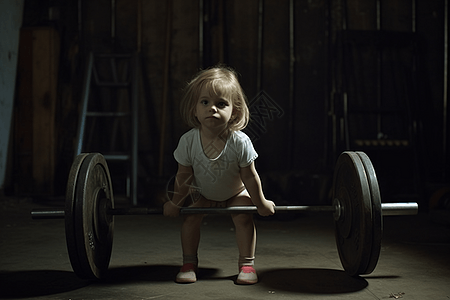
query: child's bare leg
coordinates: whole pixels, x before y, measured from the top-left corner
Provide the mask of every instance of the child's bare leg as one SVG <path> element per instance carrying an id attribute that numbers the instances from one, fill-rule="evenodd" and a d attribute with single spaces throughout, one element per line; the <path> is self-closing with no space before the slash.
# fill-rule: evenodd
<path id="1" fill-rule="evenodd" d="M 200 229 L 204 215 L 200 214 L 189 214 L 184 216 L 183 223 L 181 229 L 181 239 L 183 255 L 183 264 L 192 263 L 197 266 L 198 262 L 197 255 L 200 239 Z M 195 199 L 191 197 L 191 203 L 187 206 L 192 207 L 207 207 L 211 205 L 208 200 L 202 196 Z"/>
<path id="2" fill-rule="evenodd" d="M 257 283 L 258 280 L 255 269 L 253 268 L 255 256 L 256 240 L 256 231 L 252 214 L 233 214 L 232 219 L 236 228 L 236 238 L 239 251 L 239 272 L 236 283 L 241 284 L 252 284 Z M 245 189 L 244 191 L 235 197 L 229 200 L 228 205 L 231 206 L 240 206 L 253 205 L 248 193 Z"/>
<path id="3" fill-rule="evenodd" d="M 198 248 L 200 239 L 200 228 L 203 217 L 203 215 L 186 215 L 184 219 L 181 230 L 181 238 L 183 254 L 183 266 L 180 270 L 176 277 L 176 282 L 183 283 L 192 283 L 197 281 L 196 272 L 198 264 L 198 260 L 197 253 Z"/>
<path id="4" fill-rule="evenodd" d="M 198 258 L 197 254 L 200 240 L 200 229 L 201 225 L 204 215 L 197 214 L 193 214 L 184 216 L 183 223 L 181 229 L 181 239 L 183 255 L 183 266 L 180 270 L 176 277 L 176 282 L 183 283 L 191 283 L 196 282 L 197 279 L 195 274 L 198 266 Z M 200 199 L 188 206 L 195 207 L 199 207 L 206 206 L 208 203 L 206 199 L 200 196 Z"/>
<path id="5" fill-rule="evenodd" d="M 254 258 L 256 245 L 256 231 L 254 223 L 252 214 L 232 214 L 231 216 L 233 221 L 236 228 L 236 238 L 240 256 L 239 263 L 240 266 L 245 265 L 253 265 Z M 232 199 L 230 199 L 228 205 L 231 206 L 244 206 L 253 205 L 247 191 L 245 191 Z"/>
<path id="6" fill-rule="evenodd" d="M 236 228 L 236 238 L 239 251 L 239 266 L 246 265 L 253 265 L 255 253 L 256 243 L 256 231 L 252 216 L 251 214 L 233 214 L 232 218 Z"/>
<path id="7" fill-rule="evenodd" d="M 181 239 L 183 255 L 184 258 L 188 258 L 187 260 L 193 260 L 193 257 L 196 257 L 197 255 L 200 239 L 200 229 L 203 218 L 203 215 L 198 215 L 195 214 L 191 215 L 185 215 L 181 230 Z M 195 261 L 186 261 L 186 260 L 182 263 L 194 263 L 196 266 L 197 262 Z"/>

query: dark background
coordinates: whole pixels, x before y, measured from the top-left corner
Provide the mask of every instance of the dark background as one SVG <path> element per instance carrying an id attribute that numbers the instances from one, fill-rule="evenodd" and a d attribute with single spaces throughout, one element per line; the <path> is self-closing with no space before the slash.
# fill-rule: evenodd
<path id="1" fill-rule="evenodd" d="M 190 0 L 158 1 L 154 0 L 38 1 L 25 0 L 14 116 L 13 150 L 10 158 L 5 192 L 12 194 L 46 198 L 64 196 L 68 172 L 74 157 L 84 75 L 88 53 L 138 53 L 140 58 L 139 87 L 138 199 L 140 205 L 155 205 L 158 193 L 177 170 L 172 154 L 180 137 L 188 128 L 180 121 L 179 104 L 185 84 L 198 70 L 221 62 L 234 67 L 240 74 L 240 80 L 249 100 L 267 106 L 253 106 L 254 117 L 248 131 L 260 156 L 257 161 L 257 168 L 263 180 L 267 197 L 280 203 L 301 204 L 329 204 L 334 164 L 339 154 L 346 150 L 365 151 L 373 161 L 384 201 L 418 201 L 426 209 L 431 195 L 449 183 L 450 154 L 448 149 L 449 127 L 447 117 L 447 70 L 448 9 L 446 0 L 329 0 L 264 0 Z M 85 141 L 88 151 L 128 150 L 130 139 L 130 125 L 125 121 L 113 124 L 110 119 L 104 118 L 87 127 L 90 137 Z M 42 101 L 33 99 L 31 86 L 40 84 L 25 79 L 42 60 L 55 66 L 55 80 L 44 93 L 43 113 L 37 113 L 29 101 Z M 98 109 L 120 110 L 128 106 L 129 98 L 119 93 L 98 92 L 92 101 Z M 43 31 L 52 33 L 43 40 L 53 52 L 44 60 L 29 45 L 36 42 L 35 32 Z M 130 168 L 111 164 L 115 193 L 125 194 L 124 176 Z M 38 146 L 51 153 L 51 164 L 45 163 L 35 151 Z M 52 130 L 29 130 L 39 122 L 47 124 Z M 99 72 L 108 73 L 107 66 L 98 65 Z M 36 170 L 47 170 L 44 177 Z M 50 132 L 50 140 L 41 137 Z"/>

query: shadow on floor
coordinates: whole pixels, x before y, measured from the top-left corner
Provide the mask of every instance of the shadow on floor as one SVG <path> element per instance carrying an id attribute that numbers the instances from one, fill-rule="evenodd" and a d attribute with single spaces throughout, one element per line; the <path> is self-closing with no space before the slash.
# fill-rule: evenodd
<path id="1" fill-rule="evenodd" d="M 118 284 L 122 283 L 139 282 L 143 281 L 146 282 L 157 282 L 170 281 L 174 282 L 176 275 L 180 271 L 180 266 L 162 265 L 147 265 L 145 266 L 127 266 L 110 268 L 106 277 L 99 282 L 108 284 L 113 283 Z M 206 268 L 199 268 L 197 276 L 199 280 L 212 277 L 219 271 L 218 269 Z"/>
<path id="2" fill-rule="evenodd" d="M 4 272 L 0 273 L 0 298 L 22 298 L 44 296 L 67 292 L 82 288 L 90 284 L 90 281 L 80 279 L 72 272 L 48 270 L 35 270 L 31 271 L 26 271 Z"/>
<path id="3" fill-rule="evenodd" d="M 259 273 L 260 283 L 270 289 L 301 293 L 322 294 L 336 294 L 356 292 L 362 290 L 368 286 L 368 282 L 364 278 L 358 277 L 352 277 L 340 270 L 324 269 L 273 269 L 271 270 L 263 271 Z"/>
<path id="4" fill-rule="evenodd" d="M 92 284 L 98 285 L 123 284 L 141 282 L 173 282 L 180 266 L 160 265 L 149 265 L 147 266 L 127 266 L 110 268 L 105 278 L 95 281 L 84 280 L 79 278 L 72 272 L 47 270 L 7 272 L 0 273 L 0 298 L 21 298 L 45 296 L 77 290 Z M 301 293 L 324 294 L 336 294 L 357 292 L 367 287 L 369 283 L 362 277 L 351 277 L 343 271 L 327 269 L 272 269 L 259 272 L 259 284 L 271 290 L 280 290 Z M 224 277 L 215 277 L 220 270 L 211 268 L 199 268 L 198 275 L 199 280 L 235 280 L 237 276 Z"/>
<path id="5" fill-rule="evenodd" d="M 14 298 L 18 299 L 32 297 L 46 296 L 73 291 L 93 284 L 98 285 L 123 284 L 141 282 L 173 282 L 179 270 L 180 266 L 160 265 L 149 265 L 145 266 L 127 266 L 110 268 L 106 276 L 100 280 L 84 280 L 79 278 L 72 272 L 48 270 L 5 272 L 0 273 L 0 299 L 9 298 Z M 200 268 L 198 272 L 198 279 L 205 279 L 213 278 L 219 269 L 205 268 Z"/>

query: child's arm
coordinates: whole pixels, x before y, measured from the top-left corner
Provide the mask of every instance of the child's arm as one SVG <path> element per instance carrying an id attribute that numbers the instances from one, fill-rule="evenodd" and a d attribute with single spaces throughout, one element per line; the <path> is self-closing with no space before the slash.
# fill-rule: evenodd
<path id="1" fill-rule="evenodd" d="M 179 216 L 180 209 L 183 205 L 185 201 L 186 197 L 189 193 L 189 187 L 193 180 L 193 170 L 191 166 L 184 166 L 178 163 L 178 170 L 175 179 L 174 188 L 174 192 L 173 197 L 171 201 L 167 201 L 164 205 L 164 216 L 176 217 Z"/>
<path id="2" fill-rule="evenodd" d="M 257 208 L 258 213 L 262 216 L 274 215 L 275 211 L 275 206 L 274 202 L 265 199 L 260 178 L 256 170 L 253 162 L 248 166 L 240 169 L 240 173 L 241 179 L 250 195 L 251 199 L 253 203 Z"/>

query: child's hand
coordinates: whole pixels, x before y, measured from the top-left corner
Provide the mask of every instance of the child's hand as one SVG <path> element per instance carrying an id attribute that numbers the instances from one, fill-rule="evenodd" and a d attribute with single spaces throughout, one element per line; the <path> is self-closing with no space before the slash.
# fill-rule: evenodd
<path id="1" fill-rule="evenodd" d="M 262 201 L 261 205 L 257 207 L 257 211 L 259 215 L 263 216 L 267 216 L 272 215 L 275 213 L 275 204 L 273 201 L 267 200 L 263 200 L 265 201 Z"/>
<path id="2" fill-rule="evenodd" d="M 163 208 L 163 212 L 164 216 L 169 217 L 178 217 L 180 214 L 180 207 L 176 205 L 171 201 L 167 201 L 164 205 Z"/>

